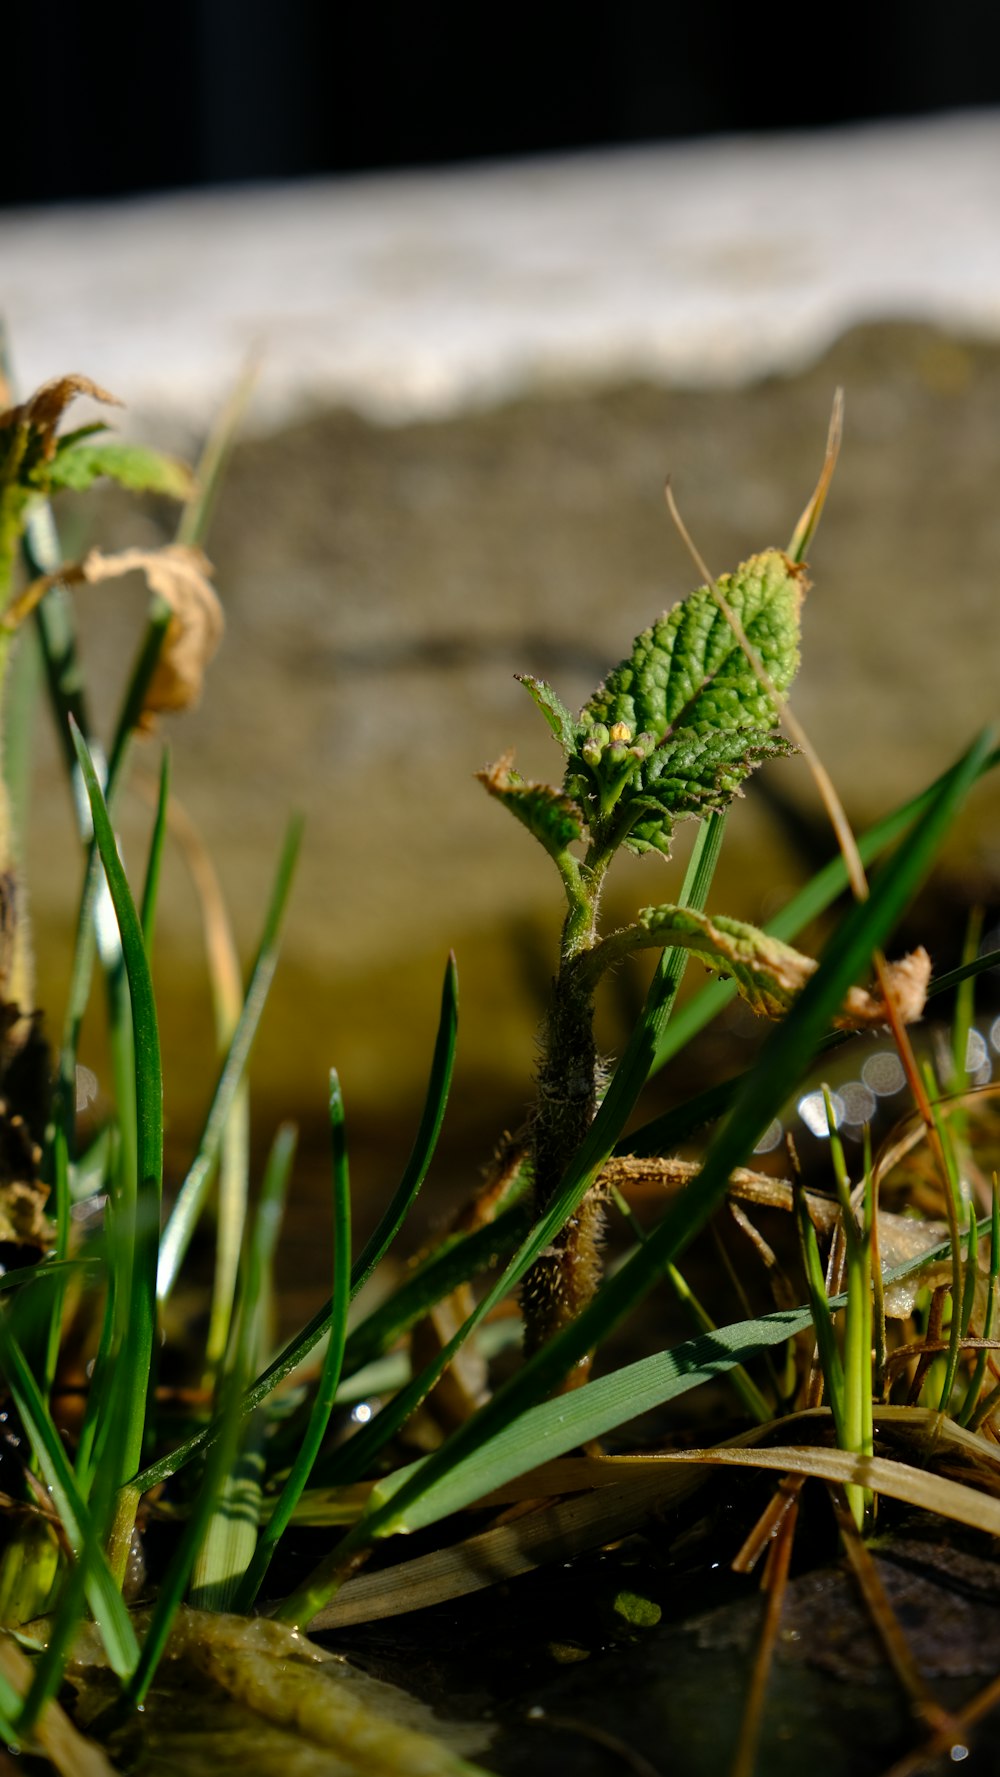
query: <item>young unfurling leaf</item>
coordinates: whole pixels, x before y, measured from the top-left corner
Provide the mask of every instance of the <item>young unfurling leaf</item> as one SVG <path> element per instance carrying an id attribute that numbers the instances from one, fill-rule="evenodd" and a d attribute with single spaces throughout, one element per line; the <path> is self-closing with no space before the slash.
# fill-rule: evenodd
<path id="1" fill-rule="evenodd" d="M 711 587 L 704 586 L 677 605 L 637 638 L 630 655 L 612 673 L 581 712 L 565 787 L 583 798 L 601 820 L 620 804 L 627 844 L 669 852 L 673 821 L 724 806 L 763 759 L 789 748 L 776 732 L 779 715 Z M 805 584 L 803 569 L 772 549 L 753 557 L 717 584 L 777 693 L 787 690 L 798 664 L 799 613 Z M 619 750 L 636 749 L 628 771 L 603 736 L 617 737 Z M 642 818 L 629 824 L 625 803 L 642 798 Z"/>

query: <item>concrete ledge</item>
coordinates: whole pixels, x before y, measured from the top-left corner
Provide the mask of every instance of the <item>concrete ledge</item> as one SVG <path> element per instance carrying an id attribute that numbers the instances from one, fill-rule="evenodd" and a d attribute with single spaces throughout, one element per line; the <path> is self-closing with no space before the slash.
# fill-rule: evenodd
<path id="1" fill-rule="evenodd" d="M 690 386 L 733 384 L 803 365 L 860 320 L 910 317 L 994 337 L 1000 334 L 1000 112 L 777 138 L 729 139 L 460 170 L 177 195 L 150 200 L 0 215 L 0 309 L 10 326 L 20 379 L 27 386 L 68 369 L 84 370 L 123 396 L 133 412 L 169 418 L 179 428 L 203 426 L 253 348 L 265 354 L 254 422 L 264 429 L 331 405 L 345 405 L 380 420 L 424 418 L 568 383 L 595 388 L 637 378 Z"/>

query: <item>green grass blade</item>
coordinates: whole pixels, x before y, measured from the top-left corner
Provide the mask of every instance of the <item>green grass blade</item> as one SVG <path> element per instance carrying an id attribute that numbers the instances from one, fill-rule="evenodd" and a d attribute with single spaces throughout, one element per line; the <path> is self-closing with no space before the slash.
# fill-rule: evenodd
<path id="1" fill-rule="evenodd" d="M 400 1498 L 430 1459 L 410 1465 L 379 1482 L 370 1509 L 373 1517 L 392 1501 L 397 1509 L 388 1528 L 412 1532 L 436 1522 L 544 1463 L 619 1429 L 631 1420 L 669 1402 L 780 1345 L 812 1326 L 811 1308 L 805 1305 L 730 1325 L 686 1341 L 666 1352 L 656 1353 L 592 1380 L 584 1387 L 526 1409 L 486 1445 L 455 1461 L 431 1487 L 415 1495 L 411 1504 L 401 1507 Z M 898 1282 L 949 1252 L 947 1240 L 931 1251 L 907 1261 L 886 1274 L 886 1284 Z M 838 1311 L 846 1305 L 845 1294 L 831 1300 L 830 1308 Z"/>
<path id="2" fill-rule="evenodd" d="M 135 1100 L 137 1135 L 137 1158 L 131 1226 L 119 1226 L 122 1248 L 131 1241 L 132 1263 L 128 1300 L 122 1306 L 128 1317 L 121 1330 L 120 1365 L 115 1377 L 116 1394 L 127 1396 L 122 1481 L 133 1474 L 141 1459 L 148 1384 L 156 1330 L 156 1276 L 163 1160 L 162 1078 L 156 1010 L 142 930 L 117 849 L 106 805 L 87 746 L 74 724 L 73 737 L 92 812 L 94 830 L 118 924 L 127 976 L 135 1047 Z M 116 1220 L 128 1216 L 123 1204 L 116 1209 Z"/>
<path id="3" fill-rule="evenodd" d="M 525 1201 L 502 1211 L 493 1221 L 471 1234 L 453 1236 L 410 1273 L 400 1287 L 350 1333 L 345 1350 L 344 1375 L 351 1375 L 383 1355 L 435 1305 L 478 1272 L 494 1269 L 498 1261 L 507 1258 L 528 1232 L 531 1214 Z"/>
<path id="4" fill-rule="evenodd" d="M 717 1084 L 632 1131 L 616 1145 L 616 1153 L 643 1156 L 661 1154 L 672 1150 L 722 1115 L 732 1104 L 752 1069 Z M 986 971 L 1000 967 L 1000 949 L 985 953 L 931 981 L 927 995 L 928 1001 L 947 993 L 964 981 Z M 819 1045 L 823 1050 L 832 1049 L 850 1041 L 855 1032 L 834 1032 Z"/>
<path id="5" fill-rule="evenodd" d="M 196 1226 L 204 1207 L 232 1103 L 238 1089 L 256 1033 L 276 966 L 281 924 L 295 868 L 302 832 L 302 819 L 295 818 L 288 829 L 242 1011 L 219 1076 L 195 1156 L 169 1218 L 161 1241 L 157 1288 L 160 1302 L 168 1300 Z"/>
<path id="6" fill-rule="evenodd" d="M 643 1087 L 658 1039 L 668 1019 L 687 963 L 686 951 L 667 951 L 658 965 L 643 1014 L 635 1027 L 588 1133 L 549 1210 L 536 1224 L 505 1271 L 437 1357 L 339 1452 L 329 1471 L 341 1484 L 364 1474 L 376 1454 L 421 1403 L 473 1329 L 520 1280 L 576 1208 L 617 1141 Z M 704 906 L 717 860 L 724 816 L 713 815 L 701 824 L 681 893 L 681 905 Z"/>
<path id="7" fill-rule="evenodd" d="M 170 791 L 170 753 L 165 747 L 162 753 L 157 806 L 152 832 L 141 906 L 140 919 L 148 956 L 152 955 L 159 887 L 167 823 L 167 814 Z"/>
<path id="8" fill-rule="evenodd" d="M 17 1341 L 12 1337 L 5 1315 L 0 1312 L 0 1364 L 43 1479 L 50 1492 L 69 1544 L 78 1560 L 87 1560 L 87 1599 L 101 1633 L 110 1664 L 120 1678 L 128 1678 L 136 1664 L 139 1651 L 129 1615 L 104 1555 L 97 1531 L 80 1494 L 61 1439 L 51 1419 L 39 1389 Z"/>
<path id="9" fill-rule="evenodd" d="M 277 1547 L 306 1486 L 323 1441 L 335 1401 L 343 1364 L 351 1279 L 351 1227 L 349 1175 L 343 1102 L 338 1075 L 331 1071 L 329 1108 L 332 1143 L 334 1245 L 332 1290 L 333 1316 L 322 1371 L 313 1401 L 307 1430 L 270 1518 L 261 1533 L 255 1553 L 235 1599 L 234 1608 L 242 1613 L 251 1611 Z"/>
<path id="10" fill-rule="evenodd" d="M 671 1205 L 644 1245 L 603 1287 L 580 1317 L 534 1355 L 440 1450 L 427 1458 L 391 1505 L 374 1509 L 351 1535 L 360 1547 L 368 1537 L 388 1531 L 408 1508 L 458 1461 L 490 1441 L 504 1427 L 551 1391 L 578 1360 L 597 1346 L 649 1290 L 661 1267 L 678 1255 L 725 1197 L 731 1170 L 745 1160 L 766 1124 L 777 1114 L 799 1080 L 842 997 L 901 914 L 963 798 L 981 772 L 995 741 L 987 730 L 939 783 L 934 797 L 873 884 L 869 900 L 851 907 L 788 1017 L 774 1029 L 729 1114 L 711 1141 L 698 1180 Z"/>
<path id="11" fill-rule="evenodd" d="M 446 1295 L 480 1271 L 491 1270 L 519 1244 L 529 1226 L 526 1208 L 519 1206 L 503 1213 L 496 1221 L 470 1235 L 454 1238 L 413 1273 L 388 1302 L 382 1305 L 349 1336 L 345 1352 L 345 1374 L 354 1376 Z M 242 1406 L 243 1414 L 253 1413 L 298 1366 L 321 1339 L 330 1325 L 329 1303 L 247 1390 Z M 218 1435 L 218 1425 L 215 1421 L 170 1453 L 149 1466 L 136 1477 L 135 1486 L 141 1493 L 176 1474 Z M 275 1436 L 283 1442 L 284 1427 Z"/>
<path id="12" fill-rule="evenodd" d="M 796 1217 L 802 1253 L 811 1316 L 827 1399 L 833 1418 L 838 1444 L 845 1448 L 845 1384 L 844 1369 L 837 1343 L 815 1228 L 809 1215 L 804 1193 L 798 1192 L 796 1198 Z"/>
<path id="13" fill-rule="evenodd" d="M 458 1004 L 458 975 L 454 954 L 450 952 L 444 976 L 439 1020 L 425 1101 L 415 1141 L 396 1192 L 352 1270 L 351 1294 L 356 1295 L 384 1256 L 403 1223 L 423 1183 L 436 1147 L 445 1114 L 453 1073 L 457 1034 Z"/>
<path id="14" fill-rule="evenodd" d="M 226 1474 L 193 1565 L 189 1597 L 194 1608 L 220 1611 L 233 1610 L 236 1594 L 255 1552 L 262 1497 L 262 1484 L 266 1464 L 264 1441 L 267 1428 L 263 1413 L 243 1419 L 232 1465 Z M 249 1235 L 244 1243 L 243 1285 L 237 1302 L 234 1326 L 247 1331 L 236 1347 L 233 1361 L 241 1389 L 263 1358 L 273 1295 L 273 1265 L 297 1140 L 295 1125 L 285 1124 L 278 1129 L 268 1159 L 255 1220 L 248 1266 L 246 1260 Z M 233 1335 L 227 1348 L 233 1352 Z"/>
<path id="15" fill-rule="evenodd" d="M 444 1114 L 453 1068 L 457 1012 L 457 974 L 453 958 L 449 958 L 442 994 L 442 1006 L 425 1103 L 417 1135 L 401 1184 L 351 1272 L 351 1298 L 358 1293 L 372 1266 L 387 1249 L 423 1181 L 430 1166 Z M 242 1407 L 243 1414 L 251 1413 L 293 1372 L 330 1329 L 333 1304 L 329 1299 L 246 1392 Z M 218 1434 L 214 1423 L 185 1442 L 179 1449 L 145 1469 L 134 1481 L 140 1492 L 173 1475 Z M 479 1244 L 469 1250 L 469 1269 L 454 1282 L 464 1281 L 478 1262 Z M 481 1245 L 488 1249 L 490 1238 L 489 1230 L 484 1230 Z M 444 1284 L 442 1294 L 455 1284 Z"/>
<path id="16" fill-rule="evenodd" d="M 805 926 L 829 908 L 848 886 L 847 874 L 843 859 L 837 856 L 821 869 L 763 929 L 769 934 L 788 942 L 796 938 Z M 672 1020 L 669 1032 L 661 1038 L 651 1072 L 657 1072 L 735 997 L 736 987 L 730 982 L 714 981 L 702 989 Z M 926 812 L 951 774 L 947 773 L 869 828 L 857 841 L 861 862 L 866 866 L 875 861 Z M 976 773 L 979 777 L 1000 765 L 1000 749 L 994 747 L 983 756 Z"/>

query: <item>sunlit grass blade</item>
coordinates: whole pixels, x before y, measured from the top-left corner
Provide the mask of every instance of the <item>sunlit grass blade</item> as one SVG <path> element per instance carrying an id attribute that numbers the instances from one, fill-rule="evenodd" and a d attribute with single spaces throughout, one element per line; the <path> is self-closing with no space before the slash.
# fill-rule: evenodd
<path id="1" fill-rule="evenodd" d="M 136 1167 L 132 1201 L 116 1203 L 117 1253 L 130 1253 L 131 1269 L 127 1291 L 115 1285 L 120 1313 L 118 1347 L 121 1366 L 115 1377 L 116 1396 L 127 1395 L 121 1481 L 132 1475 L 141 1460 L 147 1395 L 156 1329 L 156 1276 L 163 1160 L 162 1078 L 156 1009 L 142 929 L 118 853 L 104 798 L 85 742 L 74 725 L 74 742 L 91 806 L 95 835 L 117 919 L 128 982 L 135 1056 L 134 1092 L 137 1133 Z M 127 1550 L 119 1546 L 115 1560 L 123 1563 Z M 117 1526 L 120 1543 L 127 1527 L 122 1523 Z"/>
<path id="2" fill-rule="evenodd" d="M 992 1339 L 997 1305 L 997 1284 L 1000 1273 L 1000 1188 L 994 1172 L 992 1186 L 992 1211 L 990 1231 L 990 1258 L 985 1310 L 982 1331 L 983 1342 Z M 986 1370 L 988 1351 L 985 1347 L 978 1353 L 964 1402 L 957 1416 L 958 1422 L 963 1425 L 971 1424 L 978 1405 Z"/>
<path id="3" fill-rule="evenodd" d="M 351 1275 L 351 1226 L 349 1174 L 343 1102 L 338 1075 L 331 1071 L 329 1108 L 332 1146 L 333 1204 L 333 1237 L 332 1322 L 320 1379 L 312 1403 L 308 1426 L 279 1497 L 261 1534 L 251 1564 L 236 1594 L 235 1608 L 246 1613 L 252 1608 L 277 1547 L 310 1476 L 324 1438 L 337 1393 L 344 1355 Z"/>
<path id="4" fill-rule="evenodd" d="M 243 1420 L 232 1465 L 225 1477 L 192 1568 L 189 1601 L 196 1609 L 226 1611 L 233 1609 L 236 1594 L 255 1552 L 262 1500 L 262 1485 L 266 1462 L 264 1444 L 266 1429 L 263 1413 Z M 263 1360 L 273 1297 L 273 1266 L 297 1141 L 295 1125 L 283 1124 L 277 1132 L 269 1155 L 256 1214 L 252 1250 L 244 1255 L 245 1277 L 242 1293 L 243 1337 L 233 1359 L 238 1372 L 233 1385 L 240 1389 Z"/>
<path id="5" fill-rule="evenodd" d="M 385 1253 L 426 1175 L 432 1159 L 443 1118 L 453 1067 L 457 1004 L 457 974 L 451 957 L 445 975 L 440 1019 L 424 1109 L 417 1136 L 400 1186 L 351 1272 L 351 1296 L 353 1300 L 378 1257 Z M 333 1304 L 329 1299 L 249 1388 L 242 1403 L 243 1414 L 252 1412 L 298 1367 L 330 1329 Z M 218 1434 L 214 1424 L 187 1440 L 178 1450 L 148 1466 L 134 1480 L 141 1492 L 174 1474 Z M 483 1247 L 488 1246 L 488 1231 L 484 1231 Z"/>
<path id="6" fill-rule="evenodd" d="M 258 949 L 240 1017 L 218 1079 L 195 1156 L 166 1225 L 160 1247 L 157 1290 L 161 1303 L 169 1297 L 206 1200 L 229 1113 L 245 1068 L 275 970 L 281 924 L 293 876 L 302 833 L 302 821 L 297 818 L 289 825 Z"/>
<path id="7" fill-rule="evenodd" d="M 830 907 L 849 885 L 844 860 L 838 855 L 819 871 L 763 928 L 768 934 L 785 941 L 794 940 L 805 927 Z M 732 983 L 713 980 L 674 1015 L 669 1030 L 660 1039 L 651 1072 L 656 1073 L 734 998 L 736 990 Z M 894 842 L 908 832 L 932 804 L 951 775 L 947 773 L 869 828 L 856 842 L 864 866 L 876 861 Z M 977 768 L 977 778 L 1000 765 L 1000 748 L 987 749 Z"/>
<path id="8" fill-rule="evenodd" d="M 211 1381 L 227 1349 L 246 1226 L 250 1170 L 250 1086 L 245 1074 L 231 1102 L 220 1144 L 215 1232 L 215 1259 L 208 1333 L 205 1350 L 207 1381 Z M 193 821 L 179 802 L 170 802 L 169 826 L 190 874 L 200 905 L 206 961 L 214 1013 L 216 1038 L 220 1058 L 226 1054 L 240 1019 L 244 996 L 239 957 L 222 887 L 210 856 Z"/>
<path id="9" fill-rule="evenodd" d="M 672 1204 L 643 1247 L 604 1286 L 579 1318 L 539 1351 L 439 1450 L 424 1460 L 391 1500 L 371 1510 L 344 1542 L 339 1555 L 402 1523 L 420 1497 L 449 1473 L 459 1461 L 480 1448 L 547 1394 L 582 1356 L 595 1348 L 649 1290 L 661 1266 L 678 1254 L 725 1196 L 731 1169 L 741 1163 L 797 1083 L 842 996 L 904 909 L 949 823 L 993 747 L 993 734 L 987 731 L 939 783 L 935 796 L 872 886 L 870 898 L 850 908 L 793 1009 L 767 1040 L 758 1063 L 708 1148 L 699 1179 Z M 323 1584 L 308 1583 L 282 1614 L 318 1609 Z M 337 1583 L 337 1570 L 324 1578 Z"/>
<path id="10" fill-rule="evenodd" d="M 139 1651 L 129 1615 L 110 1570 L 95 1527 L 77 1487 L 66 1452 L 24 1355 L 9 1329 L 4 1313 L 0 1313 L 0 1364 L 39 1469 L 57 1511 L 68 1542 L 78 1560 L 87 1557 L 87 1597 L 113 1670 L 124 1679 L 132 1673 Z"/>
<path id="11" fill-rule="evenodd" d="M 687 962 L 687 952 L 673 949 L 661 958 L 644 1007 L 580 1149 L 547 1213 L 536 1223 L 506 1269 L 441 1353 L 390 1403 L 345 1445 L 328 1472 L 340 1482 L 355 1479 L 366 1471 L 374 1456 L 423 1400 L 471 1332 L 524 1275 L 573 1212 L 614 1147 L 643 1087 L 659 1034 L 669 1017 Z M 681 892 L 680 905 L 704 906 L 719 852 L 724 817 L 715 814 L 701 824 Z"/>
<path id="12" fill-rule="evenodd" d="M 843 1446 L 845 1437 L 845 1386 L 843 1365 L 836 1337 L 815 1228 L 810 1217 L 804 1192 L 796 1193 L 796 1214 L 811 1317 L 826 1395 L 834 1422 L 838 1442 Z"/>
<path id="13" fill-rule="evenodd" d="M 673 1149 L 723 1114 L 730 1107 L 751 1070 L 708 1088 L 632 1131 L 616 1145 L 616 1152 L 640 1156 L 663 1153 Z M 947 993 L 963 982 L 989 970 L 1000 968 L 1000 948 L 986 953 L 932 980 L 927 995 L 928 1002 Z M 833 1032 L 819 1045 L 822 1050 L 833 1049 L 851 1040 L 851 1032 Z M 718 987 L 727 988 L 727 983 L 713 983 L 698 994 L 698 1001 Z M 686 1008 L 677 1013 L 677 1019 L 684 1018 Z"/>

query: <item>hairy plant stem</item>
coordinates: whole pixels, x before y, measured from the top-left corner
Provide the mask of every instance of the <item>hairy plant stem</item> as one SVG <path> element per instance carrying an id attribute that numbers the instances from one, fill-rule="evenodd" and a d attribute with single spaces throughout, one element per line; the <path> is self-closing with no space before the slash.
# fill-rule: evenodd
<path id="1" fill-rule="evenodd" d="M 593 845 L 576 877 L 562 934 L 560 962 L 543 1031 L 532 1136 L 532 1164 L 536 1217 L 546 1213 L 596 1114 L 602 1071 L 594 1037 L 592 983 L 583 962 L 598 943 L 597 914 L 603 880 L 613 851 Z M 580 1314 L 593 1297 L 600 1279 L 600 1254 L 604 1217 L 600 1198 L 591 1190 L 527 1274 L 522 1291 L 526 1351 L 529 1356 Z M 587 1379 L 588 1358 L 570 1380 L 570 1386 Z"/>

